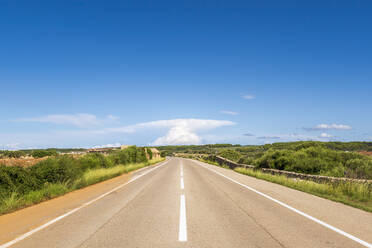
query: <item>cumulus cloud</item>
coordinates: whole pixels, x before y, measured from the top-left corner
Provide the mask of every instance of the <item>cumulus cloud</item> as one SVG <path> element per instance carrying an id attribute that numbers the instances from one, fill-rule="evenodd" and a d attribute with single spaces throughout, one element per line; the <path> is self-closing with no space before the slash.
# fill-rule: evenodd
<path id="1" fill-rule="evenodd" d="M 118 119 L 118 117 L 111 115 L 106 116 L 105 118 L 101 119 L 92 114 L 83 113 L 80 113 L 76 114 L 57 114 L 38 117 L 30 118 L 24 118 L 13 120 L 16 122 L 29 122 L 48 123 L 64 125 L 71 125 L 79 127 L 86 127 L 99 126 L 108 123 L 116 122 Z"/>
<path id="2" fill-rule="evenodd" d="M 188 128 L 186 127 L 181 126 L 177 126 L 172 128 L 171 128 L 165 136 L 157 138 L 152 144 L 155 145 L 159 146 L 164 145 L 198 145 L 202 143 L 202 139 L 195 133 Z"/>
<path id="3" fill-rule="evenodd" d="M 234 123 L 230 121 L 222 120 L 195 119 L 175 119 L 173 120 L 166 120 L 144 123 L 137 125 L 143 127 L 170 127 L 170 129 L 165 136 L 157 138 L 153 143 L 153 145 L 181 145 L 202 144 L 202 138 L 195 133 L 199 131 L 213 129 L 218 127 L 234 125 Z"/>
<path id="4" fill-rule="evenodd" d="M 327 133 L 321 133 L 319 136 L 319 138 L 332 138 L 333 136 Z"/>
<path id="5" fill-rule="evenodd" d="M 200 131 L 208 130 L 224 126 L 234 125 L 235 123 L 230 121 L 224 120 L 196 119 L 171 119 L 169 120 L 162 120 L 140 123 L 134 125 L 126 126 L 115 128 L 108 128 L 101 131 L 111 133 L 111 132 L 126 133 L 134 133 L 144 129 L 165 128 L 169 129 L 165 136 L 159 137 L 151 144 L 156 145 L 181 145 L 202 144 L 202 138 L 196 133 Z"/>
<path id="6" fill-rule="evenodd" d="M 139 123 L 132 125 L 113 127 L 104 127 L 92 129 L 64 130 L 50 131 L 47 133 L 37 134 L 37 141 L 44 140 L 44 144 L 49 144 L 50 137 L 54 137 L 54 141 L 58 139 L 65 143 L 72 137 L 75 139 L 89 140 L 89 142 L 99 135 L 112 138 L 117 137 L 119 133 L 128 134 L 138 134 L 151 132 L 151 135 L 159 134 L 163 133 L 163 135 L 159 135 L 147 144 L 158 145 L 181 145 L 200 144 L 204 142 L 205 131 L 211 130 L 219 127 L 230 126 L 235 124 L 234 122 L 226 120 L 200 119 L 190 119 L 177 119 L 161 120 Z M 80 127 L 90 127 L 94 125 L 100 125 L 108 119 L 116 119 L 111 117 L 107 117 L 103 121 L 93 116 L 88 116 L 88 118 L 83 118 L 85 121 L 75 119 L 76 115 L 70 116 L 69 114 L 68 118 L 52 117 L 51 116 L 38 118 L 18 120 L 16 121 L 46 122 L 50 123 L 67 124 L 74 125 Z M 99 145 L 95 146 L 96 148 L 103 147 L 116 146 L 121 145 L 118 143 L 112 143 L 114 144 Z M 30 140 L 33 140 L 35 135 L 30 134 Z"/>
<path id="7" fill-rule="evenodd" d="M 308 131 L 328 130 L 351 130 L 352 128 L 351 126 L 342 124 L 320 124 L 314 127 L 306 128 L 302 128 Z"/>
<path id="8" fill-rule="evenodd" d="M 247 95 L 244 95 L 241 97 L 247 100 L 252 100 L 256 98 L 254 95 L 250 94 L 245 94 Z"/>
<path id="9" fill-rule="evenodd" d="M 240 113 L 237 112 L 225 110 L 221 110 L 220 113 L 230 115 L 237 115 Z"/>

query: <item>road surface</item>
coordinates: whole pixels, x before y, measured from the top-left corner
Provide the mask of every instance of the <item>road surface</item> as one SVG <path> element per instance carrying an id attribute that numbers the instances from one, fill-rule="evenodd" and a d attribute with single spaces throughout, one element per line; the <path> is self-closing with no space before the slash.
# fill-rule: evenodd
<path id="1" fill-rule="evenodd" d="M 239 174 L 222 168 L 192 160 L 177 158 L 173 158 L 156 166 L 147 168 L 133 175 L 131 179 L 98 196 L 93 199 L 74 208 L 66 209 L 64 213 L 26 231 L 21 235 L 17 234 L 0 247 L 49 247 L 91 247 L 95 248 L 110 247 L 214 247 L 244 247 L 372 247 L 372 214 L 347 206 L 278 185 Z M 6 227 L 0 225 L 1 232 L 7 232 Z"/>

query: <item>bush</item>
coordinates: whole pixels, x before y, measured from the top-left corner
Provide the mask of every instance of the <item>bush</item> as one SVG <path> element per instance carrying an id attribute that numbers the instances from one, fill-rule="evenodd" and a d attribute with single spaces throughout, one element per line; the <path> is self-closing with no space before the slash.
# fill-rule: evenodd
<path id="1" fill-rule="evenodd" d="M 40 158 L 48 156 L 54 156 L 58 155 L 57 151 L 55 150 L 49 149 L 51 150 L 33 150 L 30 155 L 35 158 Z"/>
<path id="2" fill-rule="evenodd" d="M 16 192 L 22 194 L 23 194 L 32 190 L 38 189 L 40 188 L 40 184 L 36 177 L 29 173 L 28 169 L 23 168 L 18 166 L 8 167 L 4 166 L 0 166 L 0 191 L 1 195 L 7 195 L 12 192 Z"/>
<path id="3" fill-rule="evenodd" d="M 346 169 L 346 173 L 345 171 L 346 176 L 354 178 L 358 178 L 371 179 L 372 177 L 372 159 L 363 158 L 354 158 L 349 160 L 348 160 L 345 165 Z"/>
<path id="4" fill-rule="evenodd" d="M 111 157 L 106 157 L 102 154 L 98 153 L 92 153 L 84 156 L 79 159 L 78 162 L 80 166 L 84 171 L 88 169 L 103 168 L 107 168 L 112 167 L 114 166 L 114 162 Z"/>
<path id="5" fill-rule="evenodd" d="M 232 161 L 238 162 L 241 157 L 241 154 L 238 152 L 234 150 L 230 149 L 225 149 L 221 150 L 218 154 L 220 156 L 228 159 Z"/>
<path id="6" fill-rule="evenodd" d="M 151 152 L 151 148 L 145 148 L 149 157 L 150 161 L 152 159 L 153 155 L 152 150 Z"/>
<path id="7" fill-rule="evenodd" d="M 132 163 L 137 163 L 146 162 L 147 160 L 146 153 L 144 148 L 137 148 L 136 146 L 132 146 L 122 150 L 118 151 L 109 156 L 115 164 L 120 164 L 124 165 Z"/>
<path id="8" fill-rule="evenodd" d="M 335 151 L 321 146 L 313 146 L 311 147 L 305 148 L 298 150 L 276 150 L 270 149 L 260 158 L 256 161 L 256 165 L 261 168 L 270 168 L 297 172 L 302 173 L 327 175 L 328 176 L 357 178 L 372 179 L 372 159 L 356 153 L 350 152 Z"/>
<path id="9" fill-rule="evenodd" d="M 69 156 L 65 155 L 60 157 L 53 158 L 49 158 L 29 168 L 31 172 L 42 184 L 49 183 L 63 183 L 69 181 L 70 183 L 82 175 L 83 171 L 81 167 L 78 163 L 77 160 Z"/>
<path id="10" fill-rule="evenodd" d="M 3 151 L 1 154 L 2 157 L 13 158 L 19 158 L 26 155 L 26 153 L 22 151 Z"/>

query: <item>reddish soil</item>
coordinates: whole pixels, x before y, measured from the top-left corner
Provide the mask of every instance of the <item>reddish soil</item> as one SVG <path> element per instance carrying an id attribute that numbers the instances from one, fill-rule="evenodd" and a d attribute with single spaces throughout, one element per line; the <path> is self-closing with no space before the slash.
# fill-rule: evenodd
<path id="1" fill-rule="evenodd" d="M 372 156 L 372 152 L 365 151 L 361 151 L 357 153 L 359 153 L 365 155 Z"/>

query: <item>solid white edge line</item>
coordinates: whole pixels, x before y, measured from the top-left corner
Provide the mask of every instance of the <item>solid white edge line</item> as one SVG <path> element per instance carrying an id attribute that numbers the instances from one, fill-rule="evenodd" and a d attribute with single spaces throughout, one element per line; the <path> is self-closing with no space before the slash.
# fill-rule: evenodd
<path id="1" fill-rule="evenodd" d="M 0 244 L 0 248 L 7 248 L 11 246 L 41 230 L 51 225 L 68 216 L 89 205 L 95 202 L 117 190 L 131 183 L 149 173 L 161 167 L 169 162 L 171 160 L 167 160 L 158 165 L 142 174 L 134 178 L 123 184 L 122 184 L 107 192 L 88 202 L 87 202 L 80 206 L 60 216 L 55 218 L 44 224 L 10 241 L 1 245 Z"/>
<path id="2" fill-rule="evenodd" d="M 221 176 L 239 185 L 260 195 L 270 200 L 275 202 L 280 205 L 297 213 L 313 221 L 346 237 L 366 247 L 371 248 L 372 248 L 372 244 L 371 244 L 356 237 L 337 228 L 320 220 L 305 213 L 280 201 L 248 186 L 237 181 L 227 176 L 226 176 L 219 172 L 207 167 L 207 166 L 198 161 L 192 160 L 192 161 L 196 162 L 202 166 L 203 167 Z"/>
<path id="3" fill-rule="evenodd" d="M 183 190 L 184 188 L 184 182 L 183 177 L 181 177 L 180 184 L 181 189 Z"/>
<path id="4" fill-rule="evenodd" d="M 185 197 L 186 196 L 182 194 L 180 198 L 180 214 L 179 231 L 179 242 L 186 242 L 187 240 L 187 231 L 186 214 Z"/>

